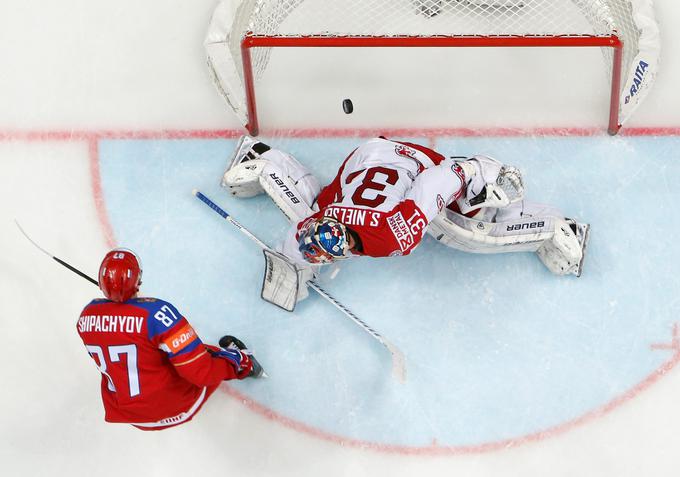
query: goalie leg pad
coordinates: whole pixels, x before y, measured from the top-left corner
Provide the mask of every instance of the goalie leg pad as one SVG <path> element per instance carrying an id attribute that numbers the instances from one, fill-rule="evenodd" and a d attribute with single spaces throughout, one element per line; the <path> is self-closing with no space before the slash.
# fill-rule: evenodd
<path id="1" fill-rule="evenodd" d="M 230 160 L 228 169 L 225 172 L 222 179 L 221 185 L 229 190 L 230 194 L 240 198 L 247 198 L 255 196 L 265 192 L 258 181 L 263 169 L 267 162 L 256 150 L 263 151 L 269 150 L 269 147 L 249 136 L 244 135 L 239 140 Z"/>
<path id="2" fill-rule="evenodd" d="M 472 219 L 445 209 L 428 226 L 427 233 L 441 243 L 455 249 L 472 253 L 534 252 L 545 242 L 553 236 L 552 217 L 545 217 L 539 220 L 530 218 L 508 223 L 496 223 L 489 221 L 489 217 L 482 216 L 478 219 Z M 494 212 L 489 209 L 484 212 Z"/>
<path id="3" fill-rule="evenodd" d="M 311 206 L 320 190 L 320 185 L 317 179 L 293 157 L 280 151 L 272 150 L 266 154 L 267 163 L 259 178 L 260 184 L 262 188 L 290 221 L 296 223 L 314 213 Z"/>
<path id="4" fill-rule="evenodd" d="M 539 258 L 546 267 L 553 273 L 559 275 L 563 275 L 572 274 L 580 276 L 584 255 L 584 251 L 587 244 L 589 225 L 578 224 L 573 221 L 575 230 L 564 220 L 558 219 L 555 223 L 555 231 L 551 240 L 546 240 L 536 252 Z"/>

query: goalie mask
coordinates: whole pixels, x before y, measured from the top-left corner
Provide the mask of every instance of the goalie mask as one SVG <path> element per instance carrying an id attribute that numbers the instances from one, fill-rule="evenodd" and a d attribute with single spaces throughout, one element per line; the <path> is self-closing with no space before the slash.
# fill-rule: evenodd
<path id="1" fill-rule="evenodd" d="M 107 299 L 116 302 L 124 302 L 133 297 L 138 291 L 141 284 L 142 272 L 142 267 L 141 262 L 135 253 L 128 249 L 122 248 L 117 248 L 107 253 L 101 264 L 98 277 L 100 288 Z"/>
<path id="2" fill-rule="evenodd" d="M 346 226 L 332 218 L 326 217 L 313 221 L 301 232 L 298 239 L 299 250 L 306 261 L 317 264 L 328 263 L 341 259 L 349 258 L 349 246 Z"/>

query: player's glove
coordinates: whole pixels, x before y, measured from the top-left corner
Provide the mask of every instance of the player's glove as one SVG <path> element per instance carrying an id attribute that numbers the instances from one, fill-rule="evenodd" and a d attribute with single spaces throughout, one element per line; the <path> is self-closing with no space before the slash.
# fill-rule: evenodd
<path id="1" fill-rule="evenodd" d="M 242 341 L 235 337 L 230 335 L 226 335 L 219 339 L 219 346 L 226 352 L 237 352 L 241 355 L 243 360 L 237 374 L 239 380 L 248 377 L 258 378 L 264 376 L 264 371 L 262 367 L 255 358 L 252 353 Z"/>
<path id="2" fill-rule="evenodd" d="M 252 370 L 252 362 L 249 356 L 237 349 L 225 349 L 208 345 L 206 345 L 206 350 L 214 357 L 227 360 L 233 367 L 236 371 L 238 379 L 242 379 L 248 376 L 248 375 Z"/>

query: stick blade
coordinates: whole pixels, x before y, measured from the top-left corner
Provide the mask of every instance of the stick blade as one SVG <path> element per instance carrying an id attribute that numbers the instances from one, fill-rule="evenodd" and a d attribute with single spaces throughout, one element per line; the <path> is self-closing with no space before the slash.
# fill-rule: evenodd
<path id="1" fill-rule="evenodd" d="M 385 345 L 391 353 L 392 357 L 392 376 L 396 379 L 403 385 L 406 381 L 407 377 L 406 368 L 406 362 L 405 357 L 401 351 L 395 346 L 391 343 L 383 338 Z"/>

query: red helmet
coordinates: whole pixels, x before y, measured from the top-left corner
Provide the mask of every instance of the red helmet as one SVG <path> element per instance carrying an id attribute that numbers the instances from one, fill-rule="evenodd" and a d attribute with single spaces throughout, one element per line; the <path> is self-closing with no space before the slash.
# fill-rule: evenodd
<path id="1" fill-rule="evenodd" d="M 141 284 L 142 272 L 142 267 L 141 262 L 134 252 L 128 249 L 122 248 L 117 248 L 107 253 L 102 262 L 99 271 L 99 286 L 106 298 L 112 301 L 119 302 L 123 302 L 133 297 L 138 291 Z"/>

